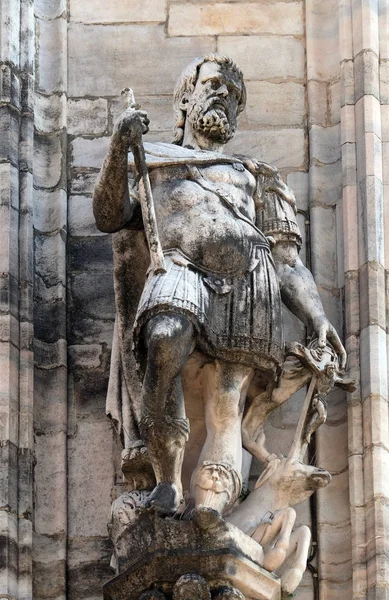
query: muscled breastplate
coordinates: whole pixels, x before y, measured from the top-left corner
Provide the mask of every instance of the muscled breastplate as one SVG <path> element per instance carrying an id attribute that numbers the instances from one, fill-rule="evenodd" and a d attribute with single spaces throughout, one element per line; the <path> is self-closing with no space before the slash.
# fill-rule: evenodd
<path id="1" fill-rule="evenodd" d="M 200 269 L 225 276 L 241 276 L 252 270 L 258 262 L 261 248 L 268 249 L 268 243 L 264 235 L 255 225 L 255 210 L 253 197 L 255 186 L 255 178 L 239 164 L 238 169 L 231 165 L 224 165 L 201 168 L 194 166 L 170 169 L 170 173 L 165 169 L 152 173 L 151 179 L 160 239 L 164 250 L 178 249 L 195 265 Z"/>

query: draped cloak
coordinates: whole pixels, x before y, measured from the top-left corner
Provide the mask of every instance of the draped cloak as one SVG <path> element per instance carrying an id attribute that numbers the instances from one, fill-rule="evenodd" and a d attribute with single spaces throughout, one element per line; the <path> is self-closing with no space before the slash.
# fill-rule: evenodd
<path id="1" fill-rule="evenodd" d="M 115 423 L 125 448 L 130 448 L 142 445 L 138 428 L 141 412 L 141 380 L 139 376 L 139 360 L 134 353 L 134 327 L 139 326 L 139 316 L 146 312 L 138 306 L 146 304 L 150 295 L 147 291 L 148 281 L 149 255 L 139 210 L 128 225 L 112 236 L 114 260 L 114 280 L 116 307 L 116 318 L 113 337 L 110 376 L 107 397 L 106 411 Z M 301 237 L 296 218 L 296 205 L 293 193 L 282 181 L 276 169 L 258 161 L 239 156 L 232 156 L 206 151 L 196 151 L 164 143 L 152 144 L 145 143 L 147 165 L 149 170 L 185 164 L 197 167 L 224 164 L 241 165 L 255 175 L 257 183 L 254 200 L 256 208 L 256 227 L 273 243 L 280 241 L 289 241 L 301 246 Z M 190 404 L 201 403 L 201 379 L 198 368 L 200 359 L 195 352 L 193 360 L 189 360 L 183 374 L 184 391 L 187 410 L 191 411 Z M 262 305 L 266 300 L 266 272 L 253 269 L 249 288 L 262 293 Z M 250 343 L 250 329 L 246 333 L 245 344 L 250 346 L 246 351 L 254 356 L 262 348 Z M 202 343 L 201 350 L 219 358 L 226 358 L 211 346 Z M 282 331 L 278 348 L 272 362 L 280 367 L 282 351 Z M 229 302 L 222 294 L 212 294 L 216 300 L 216 310 L 220 311 L 220 306 Z M 129 153 L 129 179 L 134 179 L 133 157 Z M 201 281 L 195 267 L 189 271 L 193 281 Z M 244 327 L 244 315 L 241 310 L 239 328 Z M 281 329 L 282 325 L 279 321 L 274 327 Z M 210 336 L 205 331 L 203 340 Z M 253 366 L 262 367 L 254 360 Z M 228 286 L 232 281 L 222 281 Z M 245 290 L 240 285 L 243 295 Z M 250 299 L 245 298 L 246 305 Z"/>

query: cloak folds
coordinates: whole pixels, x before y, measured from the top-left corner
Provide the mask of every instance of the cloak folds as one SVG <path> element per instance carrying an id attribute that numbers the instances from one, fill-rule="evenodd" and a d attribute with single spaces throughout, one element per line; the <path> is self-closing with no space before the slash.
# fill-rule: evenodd
<path id="1" fill-rule="evenodd" d="M 140 323 L 138 309 L 141 299 L 146 301 L 148 292 L 142 297 L 146 282 L 149 263 L 149 254 L 141 222 L 130 224 L 112 236 L 114 259 L 114 280 L 116 304 L 116 318 L 112 348 L 111 366 L 106 409 L 107 413 L 115 423 L 125 448 L 132 448 L 141 444 L 138 428 L 141 412 L 141 385 L 137 370 L 137 363 L 133 350 L 133 332 L 137 316 Z M 257 208 L 256 225 L 273 243 L 279 240 L 292 241 L 300 247 L 301 238 L 296 219 L 296 211 L 294 195 L 282 181 L 276 169 L 255 160 L 205 151 L 196 151 L 169 144 L 145 144 L 146 157 L 149 170 L 182 164 L 197 167 L 215 164 L 239 164 L 251 171 L 258 181 L 254 200 Z M 275 363 L 282 361 L 282 333 L 275 289 L 269 293 L 269 281 L 245 282 L 261 293 L 263 302 L 262 313 L 252 316 L 246 323 L 261 321 L 270 309 L 275 313 L 268 318 L 278 327 L 271 350 L 275 356 Z M 246 308 L 253 299 L 248 297 L 239 304 L 245 308 L 236 314 L 238 329 L 245 334 L 244 344 L 249 345 L 253 330 L 244 331 Z M 227 315 L 229 294 L 215 294 L 210 293 L 215 299 L 212 310 L 219 310 L 222 303 Z M 247 348 L 249 355 L 259 351 L 264 356 L 268 350 L 253 340 L 252 347 Z M 216 338 L 208 347 L 206 343 L 200 345 L 201 351 L 216 355 L 211 349 L 219 344 Z M 268 277 L 268 272 L 262 269 L 251 272 L 249 277 Z M 184 377 L 185 402 L 190 404 L 190 390 L 185 390 L 185 381 L 191 378 Z M 129 159 L 129 173 L 133 173 L 134 166 L 131 153 Z M 199 283 L 191 270 L 191 281 L 200 289 Z M 209 336 L 205 327 L 202 340 L 206 340 Z M 215 335 L 223 336 L 223 325 Z M 261 368 L 260 361 L 252 365 Z M 233 315 L 229 315 L 229 321 L 233 323 Z"/>

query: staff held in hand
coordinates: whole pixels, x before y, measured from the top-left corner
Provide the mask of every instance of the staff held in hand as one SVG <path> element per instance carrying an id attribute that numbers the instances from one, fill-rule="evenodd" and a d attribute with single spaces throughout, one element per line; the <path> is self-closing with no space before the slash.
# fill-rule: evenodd
<path id="1" fill-rule="evenodd" d="M 154 273 L 166 272 L 164 257 L 159 237 L 152 193 L 149 176 L 147 168 L 144 147 L 141 140 L 135 145 L 131 147 L 134 158 L 135 166 L 139 176 L 139 196 L 145 232 L 146 237 L 150 254 L 151 268 Z M 127 110 L 137 110 L 141 107 L 135 101 L 134 94 L 131 88 L 123 88 L 122 95 L 124 99 Z"/>

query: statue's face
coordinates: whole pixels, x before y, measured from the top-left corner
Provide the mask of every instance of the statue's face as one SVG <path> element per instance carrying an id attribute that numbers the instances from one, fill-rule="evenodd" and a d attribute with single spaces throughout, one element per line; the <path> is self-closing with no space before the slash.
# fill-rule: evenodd
<path id="1" fill-rule="evenodd" d="M 195 88 L 189 101 L 187 109 L 187 118 L 194 130 L 216 142 L 225 144 L 233 137 L 236 127 L 238 108 L 242 92 L 242 83 L 239 77 L 233 72 L 216 63 L 208 62 L 201 66 Z"/>

